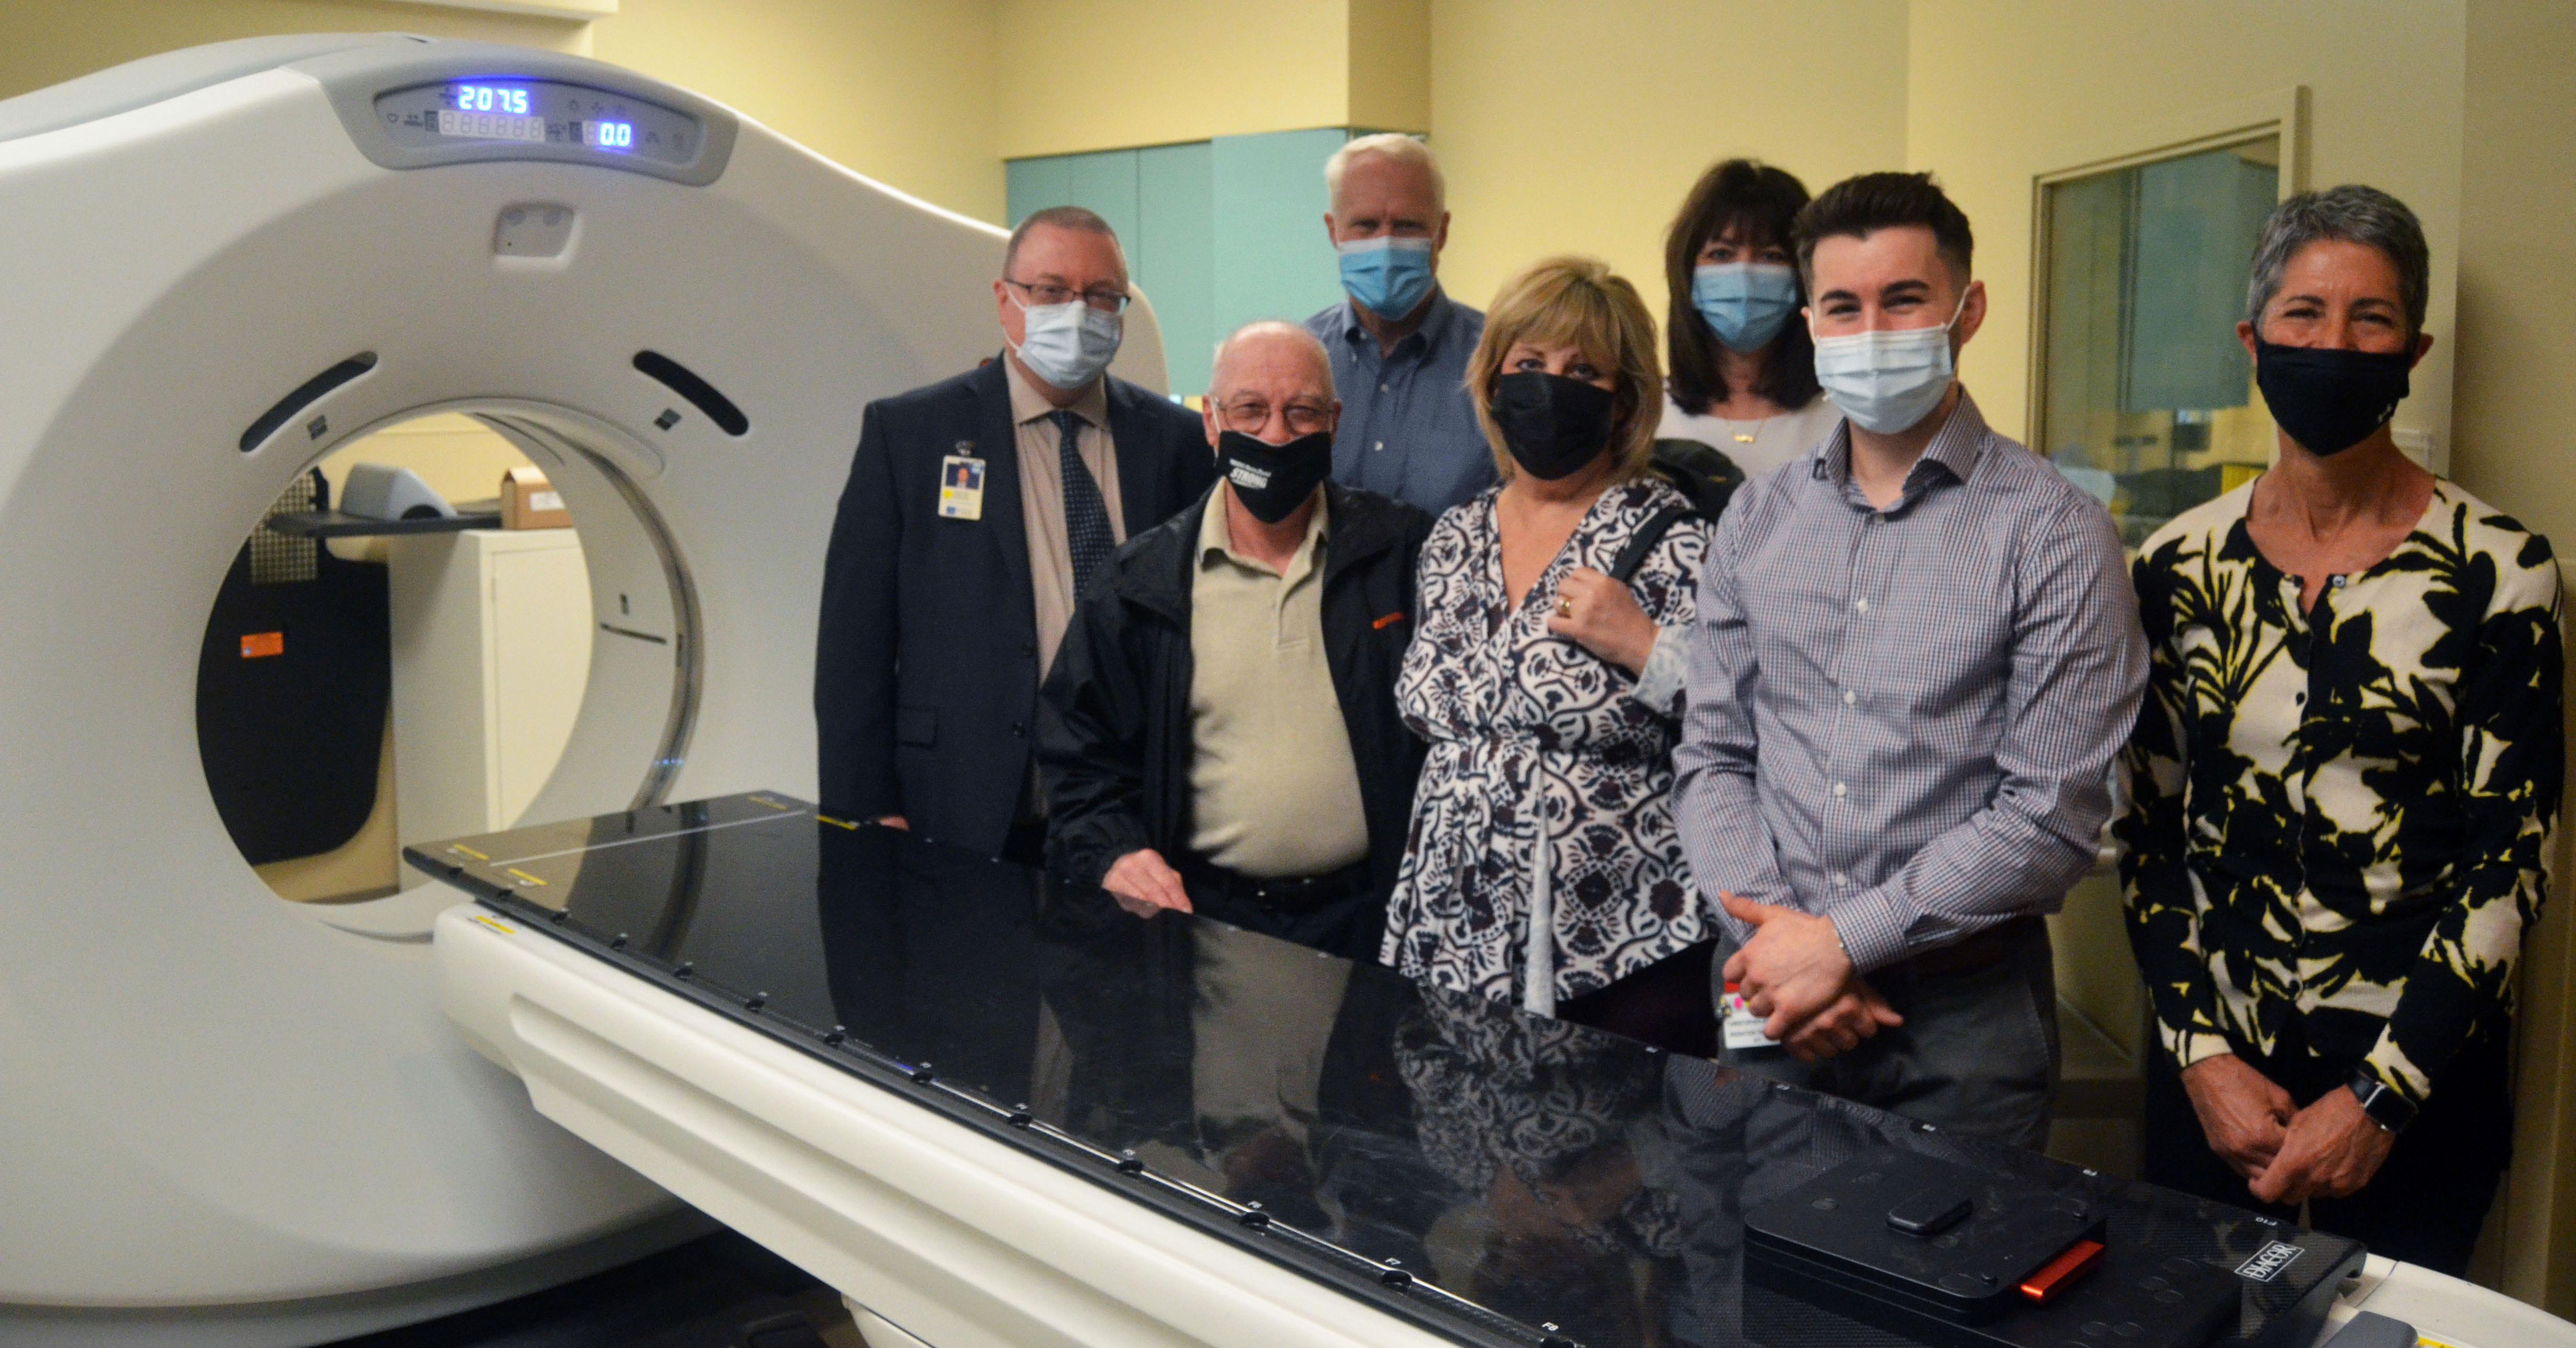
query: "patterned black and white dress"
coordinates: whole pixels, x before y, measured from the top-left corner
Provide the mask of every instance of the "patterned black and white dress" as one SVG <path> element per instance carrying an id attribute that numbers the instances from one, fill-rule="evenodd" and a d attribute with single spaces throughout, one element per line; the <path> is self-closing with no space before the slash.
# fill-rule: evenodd
<path id="1" fill-rule="evenodd" d="M 2547 541 L 2448 482 L 2438 482 L 2421 523 L 2384 561 L 2330 582 L 2312 611 L 2299 610 L 2300 582 L 2263 558 L 2247 530 L 2251 484 L 2176 518 L 2148 540 L 2133 569 L 2151 652 L 2150 700 L 2124 757 L 2131 808 L 2119 825 L 2131 939 L 2148 981 L 2163 1045 L 2178 1068 L 2224 1052 L 2261 1057 L 2286 1049 L 2359 1069 L 2418 1105 L 2467 1040 L 2505 1033 L 2517 957 L 2544 897 L 2563 774 L 2558 568 Z"/>
<path id="2" fill-rule="evenodd" d="M 1605 490 L 1517 607 L 1507 599 L 1493 488 L 1442 514 L 1420 553 L 1417 627 L 1397 684 L 1398 711 L 1431 746 L 1416 794 L 1405 859 L 1390 902 L 1384 958 L 1402 972 L 1431 984 L 1551 1011 L 1555 1002 L 1591 992 L 1712 935 L 1715 927 L 1693 885 L 1669 808 L 1681 694 L 1677 679 L 1638 678 L 1546 629 L 1561 581 L 1576 565 L 1606 572 L 1636 531 L 1660 509 L 1689 503 L 1660 478 L 1644 478 Z M 1695 613 L 1698 573 L 1711 536 L 1707 524 L 1693 518 L 1674 525 L 1629 582 L 1644 614 L 1668 632 L 1686 631 Z M 1531 939 L 1534 897 L 1548 909 L 1538 940 Z M 1543 839 L 1545 884 L 1537 889 Z"/>

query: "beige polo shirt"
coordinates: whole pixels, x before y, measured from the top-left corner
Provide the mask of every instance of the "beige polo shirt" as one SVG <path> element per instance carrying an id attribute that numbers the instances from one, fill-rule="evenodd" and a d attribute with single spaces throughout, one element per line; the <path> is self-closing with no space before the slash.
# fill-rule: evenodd
<path id="1" fill-rule="evenodd" d="M 1193 850 L 1218 866 L 1256 878 L 1281 878 L 1323 875 L 1366 858 L 1369 840 L 1355 763 L 1330 672 L 1320 619 L 1328 509 L 1319 499 L 1303 540 L 1283 574 L 1232 548 L 1226 510 L 1230 486 L 1209 499 L 1198 538 L 1192 600 L 1191 640 L 1194 669 L 1191 690 Z"/>
<path id="2" fill-rule="evenodd" d="M 1028 547 L 1041 681 L 1052 664 L 1076 604 L 1060 467 L 1060 430 L 1050 415 L 1056 410 L 1007 356 L 1003 358 L 1011 402 L 1024 528 Z M 1108 427 L 1104 379 L 1097 379 L 1069 409 L 1085 422 L 1077 434 L 1078 454 L 1100 489 L 1115 540 L 1126 540 L 1115 447 Z"/>

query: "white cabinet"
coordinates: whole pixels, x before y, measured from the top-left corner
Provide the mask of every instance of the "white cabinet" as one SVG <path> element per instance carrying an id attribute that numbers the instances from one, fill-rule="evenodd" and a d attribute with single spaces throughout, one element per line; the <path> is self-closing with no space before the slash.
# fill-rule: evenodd
<path id="1" fill-rule="evenodd" d="M 401 536 L 389 539 L 396 799 L 399 838 L 403 845 L 512 827 L 549 777 L 572 730 L 586 688 L 594 624 L 583 552 L 573 529 L 549 529 Z"/>

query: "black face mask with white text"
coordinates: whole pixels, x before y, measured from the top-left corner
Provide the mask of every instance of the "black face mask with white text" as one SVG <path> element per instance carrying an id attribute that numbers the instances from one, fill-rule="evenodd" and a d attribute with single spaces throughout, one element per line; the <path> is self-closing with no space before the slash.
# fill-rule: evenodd
<path id="1" fill-rule="evenodd" d="M 1581 380 L 1535 371 L 1504 373 L 1496 381 L 1489 413 L 1515 463 L 1535 478 L 1548 481 L 1567 477 L 1591 462 L 1608 446 L 1613 428 L 1616 397 L 1612 392 Z"/>
<path id="2" fill-rule="evenodd" d="M 1248 512 L 1263 523 L 1278 523 L 1292 514 L 1330 474 L 1333 440 L 1331 432 L 1316 432 L 1275 446 L 1246 433 L 1221 431 L 1217 448 L 1219 472 Z"/>
<path id="3" fill-rule="evenodd" d="M 2318 457 L 2330 456 L 2365 440 L 2392 417 L 2397 406 L 2409 393 L 2412 352 L 2374 353 L 2342 348 L 2279 346 L 2256 338 L 2256 383 L 2274 420 L 2300 446 Z"/>

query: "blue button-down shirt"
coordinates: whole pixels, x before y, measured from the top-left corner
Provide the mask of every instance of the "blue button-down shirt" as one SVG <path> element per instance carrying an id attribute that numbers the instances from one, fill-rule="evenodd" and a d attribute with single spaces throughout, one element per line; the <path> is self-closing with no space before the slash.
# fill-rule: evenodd
<path id="1" fill-rule="evenodd" d="M 2110 809 L 2106 767 L 2136 721 L 2147 656 L 2120 543 L 2103 505 L 2017 443 L 1991 431 L 1965 393 L 1884 511 L 1872 506 L 1850 474 L 1850 427 L 1841 422 L 1820 446 L 1738 491 L 1723 516 L 1701 579 L 1676 788 L 1681 833 L 1700 890 L 1712 902 L 1719 891 L 1828 916 L 1858 969 L 1872 970 L 2022 915 L 2051 912 L 2096 859 L 2098 835 Z M 1751 931 L 1728 917 L 1739 942 Z"/>
<path id="2" fill-rule="evenodd" d="M 1435 291 L 1423 325 L 1384 352 L 1358 320 L 1348 299 L 1311 317 L 1305 325 L 1327 348 L 1342 412 L 1336 435 L 1332 477 L 1345 485 L 1401 499 L 1435 516 L 1477 494 L 1497 479 L 1496 467 L 1465 390 L 1467 364 L 1483 330 L 1483 314 Z"/>

